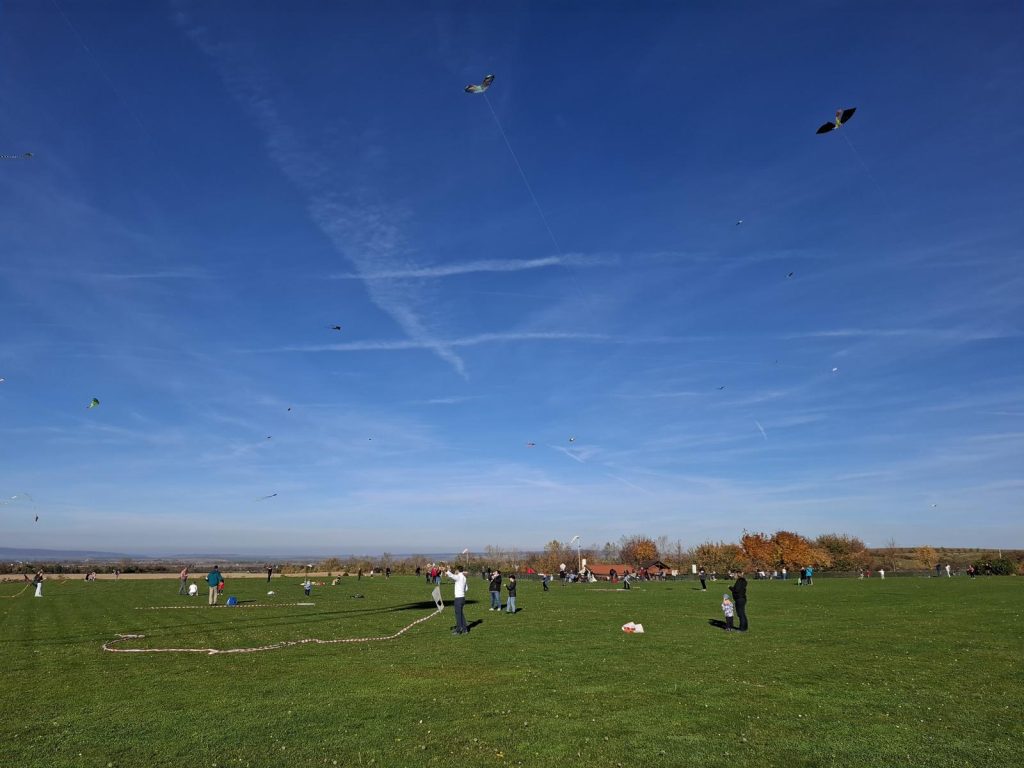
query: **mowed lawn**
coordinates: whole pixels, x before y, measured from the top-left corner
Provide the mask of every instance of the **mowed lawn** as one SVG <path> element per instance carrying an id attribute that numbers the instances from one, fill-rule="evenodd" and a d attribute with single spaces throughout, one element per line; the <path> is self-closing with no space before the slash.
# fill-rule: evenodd
<path id="1" fill-rule="evenodd" d="M 195 599 L 177 596 L 177 581 L 46 581 L 42 600 L 15 584 L 0 584 L 0 636 L 3 670 L 0 692 L 0 766 L 495 766 L 820 766 L 1024 766 L 1023 579 L 1011 577 L 959 578 L 820 579 L 810 588 L 787 582 L 749 582 L 750 632 L 727 634 L 713 627 L 727 582 L 710 583 L 705 594 L 688 581 L 643 584 L 626 593 L 601 585 L 554 586 L 545 594 L 537 582 L 520 582 L 518 615 L 488 612 L 486 582 L 471 577 L 467 619 L 478 623 L 467 637 L 451 636 L 452 608 L 392 640 L 330 645 L 303 645 L 246 655 L 114 654 L 100 648 L 118 633 L 145 633 L 123 647 L 233 648 L 307 638 L 356 638 L 390 634 L 432 611 L 429 586 L 412 577 L 345 579 L 339 587 L 315 587 L 310 606 L 280 605 L 305 601 L 298 578 L 274 578 L 272 598 L 263 579 L 232 580 L 224 593 L 271 607 L 205 609 L 205 590 Z M 644 624 L 645 635 L 626 635 L 620 626 L 630 620 Z M 135 610 L 142 607 L 176 605 L 197 609 Z"/>

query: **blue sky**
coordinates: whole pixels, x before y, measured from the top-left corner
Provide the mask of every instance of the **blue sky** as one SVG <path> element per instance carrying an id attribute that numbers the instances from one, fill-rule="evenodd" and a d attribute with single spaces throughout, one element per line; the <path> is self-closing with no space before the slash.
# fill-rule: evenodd
<path id="1" fill-rule="evenodd" d="M 685 542 L 737 538 L 743 529 L 854 533 L 873 545 L 1024 546 L 1024 20 L 1020 2 L 598 3 L 353 3 L 15 2 L 0 5 L 0 153 L 36 156 L 0 162 L 0 490 L 0 541 L 9 546 L 147 551 L 456 552 L 488 545 L 530 547 L 579 534 L 587 546 L 639 532 Z M 837 107 L 858 107 L 842 131 L 814 135 Z M 485 97 L 462 91 L 491 71 L 497 78 Z"/>

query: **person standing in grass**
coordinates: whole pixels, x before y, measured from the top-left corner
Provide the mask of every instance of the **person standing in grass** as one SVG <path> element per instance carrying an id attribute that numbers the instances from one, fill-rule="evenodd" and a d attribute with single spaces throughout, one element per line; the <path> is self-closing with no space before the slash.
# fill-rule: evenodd
<path id="1" fill-rule="evenodd" d="M 445 570 L 445 575 L 454 581 L 454 607 L 456 618 L 456 627 L 452 630 L 452 634 L 459 635 L 467 634 L 469 630 L 465 620 L 464 613 L 465 596 L 468 588 L 467 580 L 461 565 L 456 567 L 456 573 L 449 570 Z"/>
<path id="2" fill-rule="evenodd" d="M 39 569 L 36 573 L 33 579 L 33 583 L 35 586 L 35 590 L 34 597 L 42 598 L 42 587 L 44 578 L 42 569 Z"/>
<path id="3" fill-rule="evenodd" d="M 746 594 L 747 582 L 741 570 L 735 583 L 730 589 L 734 600 L 735 610 L 739 622 L 738 631 L 745 632 L 748 628 L 748 623 L 746 613 L 746 603 L 747 599 Z"/>
<path id="4" fill-rule="evenodd" d="M 516 612 L 516 579 L 514 573 L 509 576 L 509 581 L 506 586 L 508 593 L 508 597 L 506 611 L 513 614 Z"/>
<path id="5" fill-rule="evenodd" d="M 699 579 L 701 584 L 702 591 L 707 591 L 706 584 L 706 580 L 707 576 L 706 572 L 704 568 L 700 568 L 698 572 Z"/>
<path id="6" fill-rule="evenodd" d="M 207 577 L 207 581 L 209 589 L 209 593 L 208 604 L 212 606 L 216 605 L 220 586 L 223 582 L 223 578 L 219 570 L 219 566 L 215 565 L 209 573 Z"/>
<path id="7" fill-rule="evenodd" d="M 272 575 L 273 569 L 273 565 L 269 563 L 266 567 L 267 575 L 267 582 L 270 583 Z"/>
<path id="8" fill-rule="evenodd" d="M 186 566 L 182 568 L 179 574 L 179 595 L 187 595 L 187 582 L 189 573 L 187 564 Z"/>
<path id="9" fill-rule="evenodd" d="M 501 586 L 502 578 L 499 570 L 495 570 L 492 574 L 489 584 L 490 602 L 490 606 L 489 610 L 493 611 L 501 609 Z"/>
<path id="10" fill-rule="evenodd" d="M 723 597 L 722 605 L 721 605 L 725 619 L 725 631 L 734 631 L 734 606 L 730 597 L 729 594 L 724 594 Z"/>

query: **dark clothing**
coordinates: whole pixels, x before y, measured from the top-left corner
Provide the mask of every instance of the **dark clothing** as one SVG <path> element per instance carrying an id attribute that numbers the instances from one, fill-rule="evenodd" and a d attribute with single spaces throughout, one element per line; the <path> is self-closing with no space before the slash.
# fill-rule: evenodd
<path id="1" fill-rule="evenodd" d="M 730 589 L 733 595 L 736 615 L 739 621 L 738 631 L 747 631 L 748 627 L 748 623 L 745 608 L 747 600 L 746 595 L 747 582 L 741 575 Z"/>
<path id="2" fill-rule="evenodd" d="M 510 597 L 516 597 L 516 591 L 517 583 L 515 579 L 511 579 L 506 586 L 506 588 Z"/>
<path id="3" fill-rule="evenodd" d="M 465 597 L 456 597 L 454 600 L 454 606 L 456 618 L 456 629 L 453 631 L 457 634 L 463 634 L 469 632 L 464 615 L 464 609 Z"/>
<path id="4" fill-rule="evenodd" d="M 734 600 L 746 599 L 747 582 L 744 577 L 740 576 L 735 583 L 730 589 L 732 593 Z"/>
<path id="5" fill-rule="evenodd" d="M 500 593 L 501 589 L 502 578 L 500 575 L 501 574 L 493 576 L 490 580 L 489 585 L 489 591 L 495 591 Z"/>
<path id="6" fill-rule="evenodd" d="M 734 602 L 736 615 L 739 621 L 739 631 L 744 632 L 748 630 L 748 624 L 745 609 L 746 603 L 746 599 L 736 599 Z"/>
<path id="7" fill-rule="evenodd" d="M 271 580 L 273 568 L 269 567 L 265 570 L 267 570 L 267 580 L 268 584 Z"/>

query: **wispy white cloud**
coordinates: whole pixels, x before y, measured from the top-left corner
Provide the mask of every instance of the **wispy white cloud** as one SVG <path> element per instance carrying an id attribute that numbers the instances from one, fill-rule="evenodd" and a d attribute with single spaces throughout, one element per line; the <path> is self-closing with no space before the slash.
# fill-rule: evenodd
<path id="1" fill-rule="evenodd" d="M 960 328 L 896 328 L 892 329 L 846 328 L 838 329 L 798 332 L 782 335 L 782 339 L 831 338 L 884 338 L 917 337 L 942 341 L 961 342 L 981 341 L 1008 338 L 1016 338 L 1024 336 L 1024 331 L 1014 330 L 987 330 Z"/>
<path id="2" fill-rule="evenodd" d="M 213 276 L 201 269 L 176 269 L 174 270 L 159 270 L 150 272 L 128 273 L 97 273 L 88 275 L 88 279 L 111 281 L 117 281 L 175 279 L 198 280 L 209 279 Z"/>
<path id="3" fill-rule="evenodd" d="M 214 41 L 207 29 L 189 24 L 184 13 L 178 12 L 176 19 L 196 45 L 213 60 L 230 94 L 252 115 L 263 134 L 270 158 L 306 197 L 309 215 L 339 253 L 353 263 L 372 301 L 395 321 L 417 348 L 428 349 L 450 365 L 462 376 L 466 375 L 464 363 L 451 347 L 438 340 L 428 325 L 427 316 L 432 313 L 428 297 L 407 283 L 372 278 L 368 276 L 400 272 L 406 269 L 410 249 L 398 224 L 400 219 L 395 206 L 372 201 L 372 193 L 363 192 L 340 196 L 329 170 L 330 164 L 306 147 L 290 124 L 280 113 L 272 93 L 270 75 L 259 70 L 255 57 L 242 52 L 238 46 Z"/>
<path id="4" fill-rule="evenodd" d="M 327 352 L 382 351 L 420 349 L 432 349 L 438 344 L 450 349 L 479 346 L 488 344 L 536 341 L 571 341 L 616 344 L 669 344 L 681 342 L 683 339 L 672 337 L 632 337 L 593 333 L 584 333 L 553 331 L 549 332 L 537 331 L 535 332 L 520 332 L 486 333 L 440 340 L 435 339 L 427 340 L 406 339 L 367 341 L 356 341 L 336 344 L 288 346 L 262 351 L 279 352 Z"/>
<path id="5" fill-rule="evenodd" d="M 483 272 L 513 272 L 561 266 L 566 267 L 590 267 L 615 263 L 618 260 L 606 255 L 564 254 L 562 255 L 528 259 L 485 259 L 467 262 L 421 266 L 411 266 L 375 271 L 340 273 L 329 275 L 331 279 L 345 280 L 349 279 L 370 280 L 423 278 L 437 278 Z"/>

